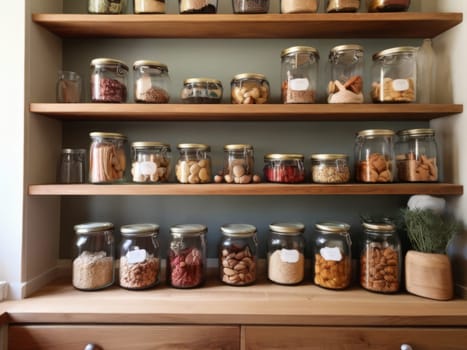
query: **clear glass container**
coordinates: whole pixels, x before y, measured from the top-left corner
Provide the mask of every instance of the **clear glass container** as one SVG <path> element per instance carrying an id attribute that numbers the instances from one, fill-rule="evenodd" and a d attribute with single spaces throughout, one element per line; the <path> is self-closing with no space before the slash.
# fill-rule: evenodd
<path id="1" fill-rule="evenodd" d="M 327 0 L 326 5 L 326 12 L 330 13 L 337 12 L 356 12 L 359 10 L 360 6 L 360 0 Z"/>
<path id="2" fill-rule="evenodd" d="M 371 90 L 371 97 L 373 102 L 392 103 L 404 103 L 415 102 L 417 98 L 417 59 L 416 61 L 417 48 L 413 47 L 397 47 L 381 51 L 373 55 L 373 61 L 372 74 L 373 80 Z"/>
<path id="3" fill-rule="evenodd" d="M 170 98 L 169 93 L 170 79 L 167 66 L 165 64 L 155 61 L 140 60 L 133 63 L 134 76 L 134 98 L 135 102 L 148 103 L 168 103 Z"/>
<path id="4" fill-rule="evenodd" d="M 158 142 L 134 142 L 131 147 L 132 151 L 132 162 L 131 173 L 133 182 L 159 183 L 168 182 L 170 174 L 171 152 L 170 145 Z"/>
<path id="5" fill-rule="evenodd" d="M 212 173 L 211 158 L 209 154 L 210 150 L 210 146 L 203 144 L 184 143 L 177 146 L 180 152 L 178 160 L 175 166 L 175 171 L 178 182 L 185 184 L 189 184 L 210 183 L 212 180 Z"/>
<path id="6" fill-rule="evenodd" d="M 344 154 L 313 154 L 311 157 L 311 170 L 312 182 L 327 184 L 337 184 L 348 183 L 350 180 L 350 168 L 348 158 L 348 156 Z"/>
<path id="7" fill-rule="evenodd" d="M 216 79 L 206 78 L 192 78 L 184 80 L 183 87 L 181 93 L 181 99 L 183 103 L 194 104 L 217 104 L 221 102 L 223 94 L 223 89 L 221 81 Z"/>
<path id="8" fill-rule="evenodd" d="M 56 98 L 58 103 L 79 103 L 81 100 L 82 80 L 79 74 L 75 72 L 71 71 L 59 71 L 58 74 L 56 88 Z"/>
<path id="9" fill-rule="evenodd" d="M 207 226 L 198 224 L 183 224 L 181 225 L 175 225 L 170 228 L 172 238 L 169 244 L 169 251 L 167 255 L 167 281 L 170 286 L 177 288 L 193 288 L 201 286 L 205 282 L 206 276 L 206 238 Z"/>
<path id="10" fill-rule="evenodd" d="M 123 103 L 127 101 L 128 72 L 129 70 L 128 66 L 123 62 L 118 60 L 106 58 L 98 58 L 91 61 L 91 98 L 92 102 L 107 103 Z"/>
<path id="11" fill-rule="evenodd" d="M 219 246 L 219 271 L 221 281 L 227 284 L 235 286 L 240 286 L 251 285 L 256 281 L 257 273 L 257 246 L 256 227 L 248 224 L 229 224 L 221 226 L 222 237 Z"/>
<path id="12" fill-rule="evenodd" d="M 411 1 L 409 0 L 368 0 L 366 1 L 368 12 L 399 12 L 406 11 L 409 9 Z"/>
<path id="13" fill-rule="evenodd" d="M 125 150 L 127 139 L 123 134 L 118 133 L 96 132 L 91 132 L 90 134 L 91 142 L 89 154 L 89 174 L 88 178 L 91 183 L 110 183 L 121 182 L 125 180 L 126 160 L 126 152 Z"/>
<path id="14" fill-rule="evenodd" d="M 249 183 L 253 181 L 254 165 L 254 151 L 252 146 L 247 144 L 231 144 L 224 146 L 224 165 L 223 174 L 225 182 L 243 184 Z"/>
<path id="15" fill-rule="evenodd" d="M 438 165 L 438 150 L 435 138 L 435 131 L 432 129 L 408 129 L 397 132 L 398 138 L 395 148 L 398 180 L 402 182 L 435 182 L 439 180 Z"/>
<path id="16" fill-rule="evenodd" d="M 350 225 L 338 222 L 324 222 L 315 225 L 316 234 L 314 248 L 314 283 L 319 286 L 330 289 L 345 289 L 350 285 L 352 278 L 352 270 L 351 265 L 352 261 L 351 254 L 351 250 Z"/>
<path id="17" fill-rule="evenodd" d="M 134 13 L 137 14 L 161 14 L 165 13 L 166 9 L 165 0 L 134 0 Z"/>
<path id="18" fill-rule="evenodd" d="M 269 0 L 232 0 L 233 11 L 235 14 L 250 13 L 267 13 L 269 10 Z"/>
<path id="19" fill-rule="evenodd" d="M 268 250 L 267 258 L 268 272 L 268 277 L 271 281 L 279 284 L 290 285 L 299 284 L 304 280 L 305 270 L 305 240 L 303 234 L 305 227 L 303 223 L 274 223 L 269 225 Z"/>
<path id="20" fill-rule="evenodd" d="M 330 52 L 328 61 L 330 68 L 330 79 L 328 83 L 328 95 L 327 102 L 331 104 L 338 103 L 364 103 L 363 89 L 364 51 L 362 46 L 358 45 L 341 45 L 333 48 Z"/>
<path id="21" fill-rule="evenodd" d="M 356 181 L 367 183 L 385 183 L 392 182 L 396 179 L 395 170 L 394 131 L 383 129 L 370 129 L 358 132 L 356 137 L 355 146 L 355 151 Z"/>
<path id="22" fill-rule="evenodd" d="M 278 183 L 301 183 L 305 180 L 304 157 L 302 154 L 265 154 L 264 159 L 265 164 L 263 170 L 266 181 Z"/>
<path id="23" fill-rule="evenodd" d="M 86 149 L 75 149 L 65 148 L 67 149 L 62 149 L 61 154 L 60 164 L 59 171 L 59 183 L 69 184 L 76 183 L 85 183 L 85 169 Z"/>
<path id="24" fill-rule="evenodd" d="M 268 81 L 264 75 L 255 73 L 242 73 L 234 76 L 231 82 L 231 104 L 263 104 L 268 103 L 270 95 L 270 87 Z"/>
<path id="25" fill-rule="evenodd" d="M 88 0 L 88 12 L 94 14 L 121 14 L 126 12 L 127 4 L 127 0 Z"/>
<path id="26" fill-rule="evenodd" d="M 75 288 L 81 290 L 96 290 L 103 289 L 110 286 L 114 283 L 114 266 L 115 262 L 114 241 L 113 230 L 114 232 L 114 224 L 106 222 L 92 222 L 80 224 L 74 226 L 75 235 L 73 247 L 72 276 L 72 283 Z"/>
<path id="27" fill-rule="evenodd" d="M 209 14 L 213 14 L 217 13 L 218 1 L 216 0 L 179 0 L 179 10 L 181 14 L 193 14 L 200 13 Z"/>
<path id="28" fill-rule="evenodd" d="M 319 5 L 319 0 L 280 0 L 281 8 L 281 13 L 317 13 Z"/>

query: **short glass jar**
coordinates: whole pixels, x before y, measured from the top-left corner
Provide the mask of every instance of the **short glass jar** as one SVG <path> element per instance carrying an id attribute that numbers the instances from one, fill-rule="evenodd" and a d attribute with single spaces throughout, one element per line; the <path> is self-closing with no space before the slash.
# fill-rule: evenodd
<path id="1" fill-rule="evenodd" d="M 207 226 L 198 224 L 183 224 L 181 225 L 175 225 L 170 228 L 171 238 L 169 245 L 169 251 L 167 255 L 167 283 L 171 286 L 177 288 L 193 288 L 198 287 L 204 284 L 206 279 L 206 240 Z"/>
<path id="2" fill-rule="evenodd" d="M 356 136 L 355 147 L 356 182 L 373 183 L 385 183 L 392 182 L 396 179 L 395 170 L 394 131 L 385 129 L 371 129 L 358 132 Z"/>
<path id="3" fill-rule="evenodd" d="M 304 157 L 302 154 L 265 154 L 264 159 L 265 164 L 263 170 L 266 181 L 270 182 L 291 184 L 292 183 L 301 183 L 305 180 Z"/>
<path id="4" fill-rule="evenodd" d="M 72 283 L 75 288 L 81 290 L 96 290 L 103 289 L 110 286 L 114 283 L 114 265 L 115 261 L 114 240 L 113 232 L 114 230 L 114 224 L 107 222 L 92 222 L 80 224 L 74 226 L 75 235 L 73 249 L 72 274 Z"/>
<path id="5" fill-rule="evenodd" d="M 121 182 L 125 180 L 126 160 L 126 149 L 127 137 L 120 133 L 98 132 L 91 132 L 90 134 L 91 142 L 89 154 L 89 181 L 92 183 L 110 183 Z"/>
<path id="6" fill-rule="evenodd" d="M 91 61 L 91 98 L 92 102 L 109 103 L 123 103 L 127 101 L 128 72 L 129 70 L 128 66 L 123 62 L 118 60 L 107 58 L 98 58 Z"/>
<path id="7" fill-rule="evenodd" d="M 268 279 L 275 283 L 287 285 L 293 285 L 301 283 L 304 279 L 305 271 L 305 241 L 303 234 L 305 227 L 302 223 L 274 223 L 269 225 L 268 250 L 267 260 L 268 266 Z"/>
<path id="8" fill-rule="evenodd" d="M 160 276 L 160 257 L 158 235 L 159 229 L 159 225 L 155 224 L 134 224 L 122 226 L 120 230 L 122 238 L 120 245 L 119 285 L 123 288 L 133 290 L 147 289 L 155 286 L 159 282 Z"/>
<path id="9" fill-rule="evenodd" d="M 257 248 L 256 227 L 248 224 L 226 224 L 221 227 L 222 237 L 219 246 L 219 271 L 221 281 L 227 284 L 235 286 L 240 286 L 251 285 L 256 281 L 257 271 Z"/>
<path id="10" fill-rule="evenodd" d="M 183 103 L 192 104 L 216 104 L 221 102 L 223 94 L 223 89 L 221 81 L 216 79 L 206 78 L 191 78 L 184 80 L 183 87 L 181 93 L 181 99 Z"/>
<path id="11" fill-rule="evenodd" d="M 350 225 L 338 222 L 324 222 L 315 225 L 316 234 L 314 248 L 314 283 L 319 286 L 330 289 L 345 289 L 350 285 L 352 278 L 352 270 L 351 265 L 352 261 L 351 254 L 351 250 Z"/>
<path id="12" fill-rule="evenodd" d="M 88 12 L 94 14 L 121 14 L 126 12 L 127 4 L 127 0 L 111 0 L 113 1 L 105 0 L 88 0 Z"/>
<path id="13" fill-rule="evenodd" d="M 364 103 L 363 89 L 364 51 L 362 46 L 358 45 L 341 45 L 335 47 L 330 51 L 328 63 L 330 67 L 330 79 L 328 85 L 328 95 L 327 102 L 331 104 L 338 103 Z"/>
<path id="14" fill-rule="evenodd" d="M 56 86 L 56 99 L 58 103 L 79 103 L 81 100 L 82 80 L 80 75 L 78 73 L 71 71 L 67 71 L 59 70 L 58 74 Z"/>
<path id="15" fill-rule="evenodd" d="M 318 11 L 319 4 L 319 0 L 281 0 L 281 13 L 314 13 Z"/>
<path id="16" fill-rule="evenodd" d="M 224 146 L 224 167 L 223 171 L 224 181 L 228 183 L 246 184 L 253 181 L 254 165 L 254 153 L 253 146 L 246 144 L 231 144 Z"/>
<path id="17" fill-rule="evenodd" d="M 409 9 L 411 1 L 409 0 L 366 0 L 368 12 L 399 12 L 406 11 Z"/>
<path id="18" fill-rule="evenodd" d="M 371 97 L 373 102 L 392 103 L 404 103 L 415 102 L 417 98 L 416 92 L 417 82 L 417 61 L 416 63 L 417 48 L 413 47 L 397 47 L 381 51 L 373 55 L 373 60 L 372 75 L 373 79 L 371 91 Z"/>
<path id="19" fill-rule="evenodd" d="M 212 173 L 211 158 L 209 154 L 210 150 L 210 146 L 203 144 L 186 143 L 177 145 L 180 154 L 175 168 L 176 177 L 178 181 L 183 184 L 189 184 L 210 183 L 212 180 Z"/>
<path id="20" fill-rule="evenodd" d="M 133 142 L 131 147 L 132 153 L 132 164 L 131 173 L 133 182 L 145 183 L 157 183 L 168 182 L 170 174 L 171 150 L 170 145 L 158 142 Z"/>
<path id="21" fill-rule="evenodd" d="M 232 0 L 233 11 L 235 14 L 252 13 L 267 13 L 269 10 L 269 0 Z"/>
<path id="22" fill-rule="evenodd" d="M 435 138 L 435 131 L 432 129 L 409 129 L 407 130 L 402 130 L 397 133 L 398 139 L 395 146 L 396 160 L 398 180 L 402 182 L 434 182 L 438 181 L 438 153 L 437 144 Z"/>
<path id="23" fill-rule="evenodd" d="M 165 0 L 134 0 L 134 13 L 137 14 L 161 14 L 165 13 L 166 9 Z"/>
<path id="24" fill-rule="evenodd" d="M 169 93 L 170 77 L 169 79 L 168 67 L 164 64 L 156 61 L 140 60 L 133 63 L 134 76 L 134 98 L 135 102 L 144 103 L 160 103 L 158 104 L 168 103 L 170 98 Z"/>
<path id="25" fill-rule="evenodd" d="M 181 14 L 195 14 L 200 13 L 209 14 L 213 14 L 217 13 L 218 1 L 216 0 L 179 0 L 179 10 Z"/>
<path id="26" fill-rule="evenodd" d="M 67 184 L 78 183 L 85 183 L 85 167 L 86 149 L 75 149 L 65 148 L 67 149 L 62 149 L 61 154 L 59 172 L 59 183 Z"/>
<path id="27" fill-rule="evenodd" d="M 337 12 L 356 12 L 359 10 L 360 6 L 360 0 L 327 0 L 326 8 L 326 12 L 330 13 Z"/>
<path id="28" fill-rule="evenodd" d="M 313 154 L 311 157 L 311 170 L 312 182 L 327 184 L 337 184 L 348 183 L 350 180 L 350 168 L 348 158 L 348 156 L 344 154 Z"/>
<path id="29" fill-rule="evenodd" d="M 242 74 L 235 75 L 231 81 L 231 104 L 263 104 L 268 103 L 270 95 L 270 86 L 268 80 L 264 75 L 255 73 L 242 73 Z"/>

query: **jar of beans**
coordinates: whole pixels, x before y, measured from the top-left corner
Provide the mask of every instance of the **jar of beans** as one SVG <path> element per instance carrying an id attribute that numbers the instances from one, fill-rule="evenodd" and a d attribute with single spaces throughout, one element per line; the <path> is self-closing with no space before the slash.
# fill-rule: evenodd
<path id="1" fill-rule="evenodd" d="M 397 12 L 406 11 L 409 9 L 411 1 L 409 0 L 366 0 L 368 12 Z"/>
<path id="2" fill-rule="evenodd" d="M 122 182 L 125 180 L 126 160 L 126 151 L 125 151 L 127 139 L 123 134 L 106 132 L 91 132 L 90 134 L 91 142 L 89 154 L 89 174 L 88 178 L 91 183 L 109 183 Z"/>
<path id="3" fill-rule="evenodd" d="M 167 65 L 156 61 L 140 60 L 133 63 L 134 76 L 134 96 L 135 102 L 146 103 L 169 103 L 169 88 L 170 82 Z"/>
<path id="4" fill-rule="evenodd" d="M 256 73 L 242 73 L 234 76 L 231 82 L 231 103 L 236 104 L 264 104 L 268 102 L 270 95 L 270 88 L 268 80 L 264 75 Z"/>
<path id="5" fill-rule="evenodd" d="M 224 167 L 223 174 L 225 182 L 230 183 L 245 184 L 253 181 L 254 163 L 254 157 L 253 146 L 246 144 L 231 144 L 224 146 Z"/>
<path id="6" fill-rule="evenodd" d="M 212 178 L 212 173 L 211 158 L 209 154 L 211 147 L 205 144 L 185 143 L 177 145 L 180 153 L 177 163 L 175 166 L 175 171 L 178 182 L 185 184 L 191 184 L 210 183 Z"/>
<path id="7" fill-rule="evenodd" d="M 281 0 L 281 13 L 314 13 L 318 11 L 319 1 L 320 0 Z"/>
<path id="8" fill-rule="evenodd" d="M 181 14 L 193 14 L 200 13 L 209 14 L 213 14 L 217 13 L 218 0 L 179 0 L 179 10 Z"/>
<path id="9" fill-rule="evenodd" d="M 107 58 L 98 58 L 91 61 L 91 98 L 92 102 L 109 103 L 123 103 L 127 101 L 128 72 L 129 70 L 128 66 L 123 62 L 118 60 Z"/>
<path id="10" fill-rule="evenodd" d="M 216 104 L 221 102 L 223 94 L 223 89 L 221 81 L 216 79 L 206 78 L 191 78 L 184 80 L 183 87 L 181 93 L 181 99 L 183 103 L 192 104 Z"/>
<path id="11" fill-rule="evenodd" d="M 304 156 L 301 154 L 266 154 L 264 157 L 264 176 L 267 182 L 284 183 L 300 183 L 305 181 Z"/>
<path id="12" fill-rule="evenodd" d="M 243 286 L 252 284 L 256 281 L 257 263 L 257 248 L 256 227 L 248 224 L 228 224 L 221 227 L 221 231 L 223 235 L 219 247 L 219 271 L 221 281 L 227 284 L 235 286 Z"/>
<path id="13" fill-rule="evenodd" d="M 316 183 L 331 184 L 337 184 L 348 183 L 350 180 L 350 168 L 347 155 L 343 154 L 313 154 L 311 157 L 311 167 L 312 181 Z"/>
<path id="14" fill-rule="evenodd" d="M 193 288 L 201 286 L 205 282 L 206 276 L 206 238 L 207 226 L 198 224 L 183 224 L 181 225 L 175 225 L 170 228 L 172 238 L 169 244 L 169 251 L 167 257 L 167 281 L 170 286 L 177 288 Z"/>
<path id="15" fill-rule="evenodd" d="M 359 10 L 360 6 L 360 0 L 327 0 L 326 8 L 326 12 L 330 13 L 339 12 L 356 12 Z"/>
<path id="16" fill-rule="evenodd" d="M 251 13 L 267 13 L 269 10 L 269 0 L 232 0 L 233 10 L 234 14 Z"/>
<path id="17" fill-rule="evenodd" d="M 132 142 L 132 164 L 131 173 L 133 182 L 146 183 L 151 183 L 168 182 L 170 173 L 171 150 L 170 145 L 158 142 Z"/>

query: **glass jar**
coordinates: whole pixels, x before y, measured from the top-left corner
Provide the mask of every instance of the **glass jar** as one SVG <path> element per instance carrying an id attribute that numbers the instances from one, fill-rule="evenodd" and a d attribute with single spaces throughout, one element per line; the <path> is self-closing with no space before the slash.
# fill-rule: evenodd
<path id="1" fill-rule="evenodd" d="M 327 184 L 337 184 L 348 183 L 350 180 L 350 169 L 347 155 L 343 154 L 315 154 L 311 156 L 311 168 L 312 182 Z"/>
<path id="2" fill-rule="evenodd" d="M 437 144 L 435 138 L 435 131 L 432 129 L 411 129 L 398 131 L 398 140 L 395 147 L 396 151 L 396 160 L 398 180 L 404 182 L 434 182 L 438 181 L 438 155 Z"/>
<path id="3" fill-rule="evenodd" d="M 235 14 L 248 13 L 267 13 L 269 10 L 269 0 L 232 0 L 233 11 Z"/>
<path id="4" fill-rule="evenodd" d="M 398 12 L 407 11 L 410 6 L 410 0 L 366 0 L 368 12 Z"/>
<path id="5" fill-rule="evenodd" d="M 206 276 L 206 235 L 207 229 L 205 225 L 195 224 L 183 224 L 172 226 L 170 230 L 172 237 L 169 246 L 169 251 L 167 257 L 167 281 L 170 286 L 177 288 L 193 288 L 201 286 L 205 282 Z"/>
<path id="6" fill-rule="evenodd" d="M 264 104 L 268 102 L 270 95 L 270 87 L 268 81 L 264 75 L 255 73 L 242 73 L 234 76 L 231 82 L 231 104 Z"/>
<path id="7" fill-rule="evenodd" d="M 159 229 L 159 225 L 155 224 L 135 224 L 131 225 L 126 225 L 121 227 L 122 240 L 120 244 L 120 251 L 119 280 L 120 286 L 126 289 L 135 290 L 151 288 L 158 284 L 160 276 L 160 257 L 158 235 Z"/>
<path id="8" fill-rule="evenodd" d="M 179 0 L 179 10 L 181 14 L 193 14 L 198 13 L 213 14 L 217 13 L 217 6 L 218 0 Z"/>
<path id="9" fill-rule="evenodd" d="M 267 257 L 268 267 L 268 277 L 271 281 L 279 284 L 290 285 L 298 284 L 303 281 L 305 272 L 305 241 L 303 234 L 305 228 L 302 223 L 274 223 L 269 225 L 270 231 L 268 241 L 268 253 Z"/>
<path id="10" fill-rule="evenodd" d="M 327 0 L 326 11 L 326 12 L 330 13 L 337 12 L 356 12 L 359 10 L 360 6 L 360 0 Z"/>
<path id="11" fill-rule="evenodd" d="M 282 103 L 288 104 L 301 103 L 315 103 L 317 96 L 319 53 L 315 48 L 306 46 L 295 46 L 282 50 L 281 55 L 281 95 Z"/>
<path id="12" fill-rule="evenodd" d="M 184 144 L 180 144 L 177 146 L 180 153 L 178 161 L 175 167 L 176 177 L 179 183 L 188 184 L 210 183 L 212 178 L 212 174 L 211 159 L 209 154 L 210 150 L 210 146 L 203 144 L 197 144 L 188 143 Z"/>
<path id="13" fill-rule="evenodd" d="M 221 231 L 223 235 L 219 247 L 219 271 L 221 281 L 227 284 L 235 286 L 240 286 L 251 285 L 256 281 L 257 263 L 257 248 L 256 227 L 248 224 L 228 224 L 221 227 Z"/>
<path id="14" fill-rule="evenodd" d="M 133 182 L 142 182 L 157 183 L 168 182 L 170 173 L 171 150 L 170 145 L 158 142 L 134 142 L 132 145 L 132 164 L 131 173 Z"/>
<path id="15" fill-rule="evenodd" d="M 91 98 L 92 102 L 123 103 L 127 101 L 128 67 L 124 62 L 118 60 L 106 58 L 98 58 L 91 61 Z"/>
<path id="16" fill-rule="evenodd" d="M 165 0 L 134 0 L 134 13 L 137 14 L 161 14 L 165 13 Z"/>
<path id="17" fill-rule="evenodd" d="M 58 103 L 79 103 L 81 100 L 82 79 L 78 73 L 71 71 L 64 71 L 60 70 L 58 73 L 56 88 L 56 99 Z"/>
<path id="18" fill-rule="evenodd" d="M 231 144 L 224 146 L 224 166 L 223 173 L 225 182 L 229 183 L 246 184 L 253 181 L 254 163 L 254 155 L 253 146 L 246 144 Z"/>
<path id="19" fill-rule="evenodd" d="M 371 91 L 371 97 L 373 102 L 396 103 L 402 103 L 415 102 L 417 97 L 416 92 L 417 67 L 416 58 L 417 48 L 413 47 L 397 47 L 381 51 L 373 55 L 373 66 L 372 71 L 373 81 Z"/>
<path id="20" fill-rule="evenodd" d="M 216 79 L 206 78 L 192 78 L 184 80 L 183 86 L 181 93 L 181 98 L 183 103 L 196 104 L 216 104 L 221 102 L 223 94 L 223 89 L 221 81 Z"/>
<path id="21" fill-rule="evenodd" d="M 349 231 L 350 225 L 338 222 L 324 222 L 315 225 L 316 234 L 314 248 L 314 283 L 319 286 L 330 289 L 345 289 L 350 285 L 352 278 L 352 270 L 351 265 L 352 261 L 351 254 L 351 240 Z"/>
<path id="22" fill-rule="evenodd" d="M 401 279 L 401 267 L 402 261 L 400 240 L 394 225 L 390 223 L 369 223 L 363 222 L 364 236 L 360 260 L 360 282 L 362 287 L 371 291 L 385 293 L 394 293 L 399 291 Z"/>
<path id="23" fill-rule="evenodd" d="M 337 103 L 364 103 L 363 86 L 364 52 L 363 48 L 359 45 L 341 45 L 335 47 L 331 50 L 329 55 L 330 75 L 330 80 L 328 84 L 328 103 L 332 104 Z"/>
<path id="24" fill-rule="evenodd" d="M 319 0 L 281 0 L 281 13 L 314 13 L 318 11 L 319 4 Z"/>
<path id="25" fill-rule="evenodd" d="M 113 234 L 114 226 L 112 223 L 104 222 L 93 222 L 80 224 L 74 226 L 75 236 L 74 243 L 72 267 L 72 283 L 75 288 L 81 290 L 97 290 L 106 288 L 114 283 L 114 263 L 115 259 L 114 252 L 114 238 Z"/>
<path id="26" fill-rule="evenodd" d="M 386 183 L 395 181 L 395 170 L 394 137 L 394 131 L 382 129 L 371 129 L 361 131 L 357 133 L 355 146 L 356 176 L 357 182 L 372 183 Z"/>
<path id="27" fill-rule="evenodd" d="M 121 14 L 126 12 L 127 0 L 88 0 L 88 12 L 94 14 Z"/>
<path id="28" fill-rule="evenodd" d="M 123 134 L 118 133 L 96 132 L 91 132 L 90 134 L 91 142 L 89 154 L 89 181 L 92 183 L 110 183 L 121 182 L 125 180 L 126 160 L 126 155 L 125 150 L 127 139 Z"/>
<path id="29" fill-rule="evenodd" d="M 134 96 L 135 102 L 150 103 L 168 103 L 170 98 L 169 91 L 170 80 L 167 67 L 165 64 L 155 61 L 140 60 L 133 63 L 134 76 Z"/>
<path id="30" fill-rule="evenodd" d="M 266 154 L 264 157 L 264 176 L 267 182 L 286 183 L 299 183 L 304 182 L 305 178 L 304 161 L 304 156 L 301 154 Z"/>
<path id="31" fill-rule="evenodd" d="M 59 173 L 59 183 L 67 184 L 78 183 L 85 183 L 85 167 L 86 149 L 73 149 L 65 148 L 67 149 L 62 149 L 61 154 Z"/>

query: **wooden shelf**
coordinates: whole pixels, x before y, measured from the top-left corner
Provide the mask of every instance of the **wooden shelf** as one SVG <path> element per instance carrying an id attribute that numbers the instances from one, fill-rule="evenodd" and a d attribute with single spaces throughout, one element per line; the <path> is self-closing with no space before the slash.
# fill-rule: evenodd
<path id="1" fill-rule="evenodd" d="M 32 20 L 50 31 L 62 37 L 78 37 L 163 38 L 312 38 L 432 38 L 452 28 L 462 22 L 463 13 L 422 13 L 407 12 L 403 13 L 366 13 L 336 14 L 321 13 L 309 14 L 265 14 L 261 15 L 209 14 L 186 15 L 172 14 L 150 15 L 135 15 L 131 14 L 119 15 L 62 14 L 38 13 L 32 15 Z"/>

